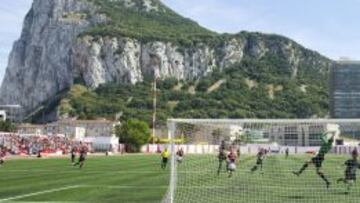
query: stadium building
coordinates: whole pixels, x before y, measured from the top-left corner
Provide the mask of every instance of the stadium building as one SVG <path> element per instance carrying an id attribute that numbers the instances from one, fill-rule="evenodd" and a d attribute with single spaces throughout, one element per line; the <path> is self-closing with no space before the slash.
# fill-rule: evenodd
<path id="1" fill-rule="evenodd" d="M 322 134 L 327 131 L 331 131 L 335 130 L 337 133 L 336 137 L 337 139 L 340 133 L 339 125 L 327 124 L 314 124 L 308 125 L 304 124 L 302 125 L 276 126 L 270 128 L 268 132 L 264 133 L 266 138 L 267 135 L 271 142 L 275 142 L 281 145 L 290 146 L 321 146 L 321 138 L 320 140 Z"/>
<path id="2" fill-rule="evenodd" d="M 340 61 L 337 66 L 335 66 L 331 69 L 330 80 L 330 112 L 332 118 L 360 118 L 360 63 L 359 61 Z"/>
<path id="3" fill-rule="evenodd" d="M 289 124 L 273 123 L 275 124 L 234 125 L 229 125 L 225 127 L 221 127 L 216 125 L 202 126 L 197 128 L 191 127 L 191 129 L 184 130 L 181 126 L 175 134 L 187 137 L 186 141 L 199 144 L 203 144 L 218 145 L 223 140 L 236 140 L 239 144 L 252 143 L 277 143 L 278 145 L 289 146 L 317 146 L 321 145 L 321 135 L 327 131 L 336 131 L 335 139 L 338 139 L 342 128 L 336 124 L 316 123 L 308 124 Z M 208 139 L 210 135 L 211 139 Z"/>

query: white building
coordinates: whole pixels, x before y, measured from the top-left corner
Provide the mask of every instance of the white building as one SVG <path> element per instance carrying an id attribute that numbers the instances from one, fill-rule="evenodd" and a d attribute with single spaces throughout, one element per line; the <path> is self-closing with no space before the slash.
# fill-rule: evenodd
<path id="1" fill-rule="evenodd" d="M 6 111 L 2 110 L 0 110 L 0 121 L 6 121 L 7 118 Z"/>
<path id="2" fill-rule="evenodd" d="M 234 140 L 236 136 L 236 138 L 244 139 L 244 136 L 253 142 L 258 143 L 276 143 L 280 145 L 295 146 L 319 146 L 321 143 L 321 135 L 327 131 L 336 132 L 335 139 L 339 139 L 340 131 L 339 125 L 335 124 L 290 124 L 282 125 L 284 124 L 260 125 L 243 125 L 245 126 L 237 125 L 229 125 L 222 135 L 222 136 L 226 137 L 230 137 L 230 140 Z"/>
<path id="3" fill-rule="evenodd" d="M 270 141 L 275 142 L 281 145 L 296 146 L 319 146 L 321 143 L 321 136 L 324 132 L 328 131 L 335 132 L 335 139 L 338 139 L 340 135 L 340 130 L 339 125 L 333 124 L 312 124 L 308 125 L 304 124 L 298 125 L 274 126 L 268 129 L 268 132 L 265 132 L 265 135 Z"/>

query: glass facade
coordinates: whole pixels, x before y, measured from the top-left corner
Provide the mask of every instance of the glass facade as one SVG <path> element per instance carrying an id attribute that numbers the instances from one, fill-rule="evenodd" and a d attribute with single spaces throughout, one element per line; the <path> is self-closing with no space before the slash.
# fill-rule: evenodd
<path id="1" fill-rule="evenodd" d="M 332 118 L 360 118 L 360 64 L 354 64 L 340 64 L 332 68 L 331 72 L 330 83 L 330 97 L 331 114 Z"/>

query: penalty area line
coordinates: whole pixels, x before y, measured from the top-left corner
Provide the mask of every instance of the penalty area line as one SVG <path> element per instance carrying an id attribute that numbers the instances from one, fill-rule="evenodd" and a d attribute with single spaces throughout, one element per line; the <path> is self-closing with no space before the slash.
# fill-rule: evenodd
<path id="1" fill-rule="evenodd" d="M 31 193 L 26 194 L 22 195 L 15 196 L 3 199 L 0 199 L 0 202 L 5 202 L 18 199 L 40 195 L 50 193 L 61 191 L 77 188 L 81 187 L 81 185 L 72 185 L 74 186 L 69 186 L 65 187 L 57 188 L 49 190 L 47 190 Z"/>
<path id="2" fill-rule="evenodd" d="M 89 188 L 96 188 L 115 189 L 165 189 L 170 187 L 168 185 L 148 186 L 147 186 L 125 185 L 81 185 L 78 187 Z M 176 188 L 181 189 L 227 189 L 225 190 L 232 189 L 241 189 L 239 190 L 246 188 L 246 185 L 242 186 L 244 187 L 238 186 L 215 186 L 217 185 L 212 186 L 190 185 L 186 186 L 176 186 Z M 260 188 L 271 189 L 283 189 L 282 187 L 278 186 L 272 186 L 268 185 L 270 186 L 263 186 Z M 297 188 L 293 187 L 295 188 L 286 188 L 286 190 L 297 190 L 295 191 L 304 190 L 313 190 L 310 188 Z"/>
<path id="3" fill-rule="evenodd" d="M 97 170 L 81 171 L 81 174 L 93 174 L 97 173 L 104 174 L 144 174 L 163 173 L 163 170 L 159 170 L 137 171 L 128 171 L 124 170 L 114 171 L 101 171 Z M 77 168 L 74 168 L 74 170 L 64 171 L 51 170 L 42 169 L 38 170 L 37 169 L 29 170 L 24 169 L 24 170 L 19 169 L 7 170 L 0 170 L 0 174 L 3 173 L 15 173 L 19 172 L 34 173 L 38 172 L 51 173 L 62 174 L 73 173 L 78 172 Z M 182 174 L 203 174 L 207 173 L 214 172 L 214 170 L 210 171 L 180 171 L 177 173 Z"/>
<path id="4" fill-rule="evenodd" d="M 167 185 L 149 186 L 145 186 L 127 185 L 82 185 L 79 187 L 90 188 L 96 188 L 115 189 L 166 189 L 170 187 Z M 230 187 L 222 186 L 224 187 L 220 186 L 177 186 L 177 188 L 186 189 L 196 189 L 200 188 L 205 189 L 217 189 L 222 188 L 227 189 Z"/>

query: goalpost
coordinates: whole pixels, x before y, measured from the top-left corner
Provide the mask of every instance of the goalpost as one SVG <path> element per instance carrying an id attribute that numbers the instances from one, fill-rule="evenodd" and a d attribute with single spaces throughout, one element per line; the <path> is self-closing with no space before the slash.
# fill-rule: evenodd
<path id="1" fill-rule="evenodd" d="M 167 193 L 162 202 L 171 203 L 186 202 L 203 203 L 213 202 L 218 203 L 226 202 L 255 203 L 272 203 L 287 202 L 326 203 L 338 201 L 344 203 L 359 202 L 360 192 L 360 186 L 352 185 L 351 190 L 348 183 L 336 183 L 337 179 L 344 177 L 345 167 L 342 166 L 346 160 L 351 159 L 351 151 L 359 150 L 360 128 L 360 119 L 168 119 L 168 133 L 169 143 L 168 148 L 171 153 L 170 166 L 170 181 Z M 328 141 L 334 136 L 334 140 L 331 150 L 326 154 L 320 170 L 324 174 L 331 184 L 328 189 L 316 169 L 315 164 L 310 163 L 304 172 L 299 176 L 294 175 L 293 171 L 298 171 L 305 163 L 315 157 L 322 143 L 322 135 Z M 232 152 L 237 157 L 235 162 L 236 168 L 232 173 L 227 169 L 231 168 L 228 155 Z M 181 148 L 184 152 L 184 157 L 181 162 L 177 160 L 177 153 Z M 220 151 L 225 154 L 226 160 L 219 158 Z"/>

